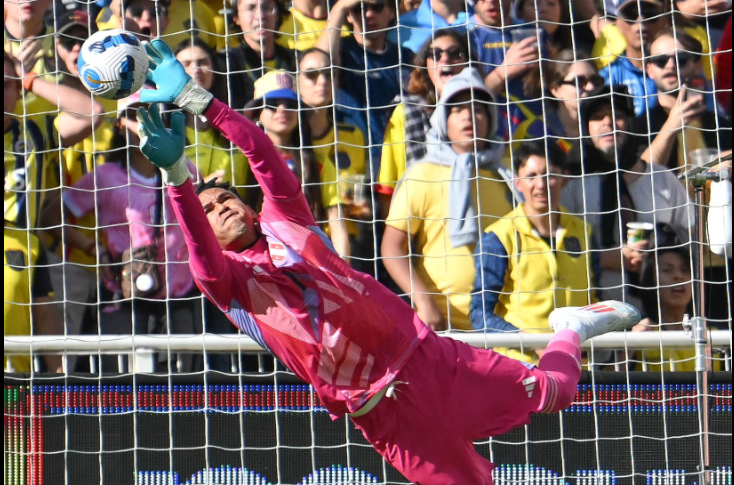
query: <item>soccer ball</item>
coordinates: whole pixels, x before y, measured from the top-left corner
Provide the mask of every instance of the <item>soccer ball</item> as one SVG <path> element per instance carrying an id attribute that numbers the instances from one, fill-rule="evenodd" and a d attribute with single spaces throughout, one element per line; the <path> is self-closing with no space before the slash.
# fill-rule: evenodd
<path id="1" fill-rule="evenodd" d="M 127 97 L 136 92 L 144 85 L 148 68 L 148 57 L 142 44 L 132 33 L 119 29 L 96 32 L 87 39 L 82 46 L 78 60 L 79 75 L 83 84 L 92 94 L 107 99 L 116 100 Z"/>

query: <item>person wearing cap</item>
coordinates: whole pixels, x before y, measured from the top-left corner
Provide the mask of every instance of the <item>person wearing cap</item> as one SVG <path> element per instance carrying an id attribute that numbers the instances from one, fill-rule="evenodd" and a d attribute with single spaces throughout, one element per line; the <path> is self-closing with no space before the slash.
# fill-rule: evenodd
<path id="1" fill-rule="evenodd" d="M 474 12 L 472 3 L 464 0 L 423 0 L 418 8 L 398 15 L 398 29 L 390 32 L 390 39 L 405 48 L 415 53 L 432 38 L 433 31 L 446 28 L 456 29 L 465 35 L 469 21 Z"/>
<path id="2" fill-rule="evenodd" d="M 493 465 L 476 452 L 473 441 L 504 433 L 530 422 L 533 413 L 556 413 L 572 403 L 581 374 L 581 342 L 609 331 L 633 328 L 640 319 L 639 310 L 618 302 L 608 302 L 598 307 L 559 309 L 550 318 L 555 332 L 538 367 L 528 366 L 515 360 L 438 335 L 425 325 L 407 303 L 369 276 L 353 269 L 337 255 L 314 219 L 299 182 L 266 135 L 258 127 L 193 83 L 163 41 L 155 40 L 146 46 L 153 67 L 149 74 L 158 89 L 143 92 L 143 101 L 155 103 L 173 99 L 175 104 L 194 115 L 203 115 L 244 151 L 265 195 L 261 213 L 256 213 L 225 186 L 210 182 L 194 187 L 184 161 L 184 115 L 172 114 L 170 130 L 162 124 L 158 105 L 138 109 L 143 122 L 141 149 L 161 171 L 190 251 L 190 265 L 196 281 L 208 298 L 226 313 L 233 324 L 274 355 L 298 377 L 311 385 L 334 421 L 347 415 L 380 455 L 411 482 L 427 485 L 491 485 Z M 464 121 L 459 129 L 465 149 L 473 138 L 473 123 Z M 483 134 L 488 132 L 489 116 L 479 114 Z M 472 85 L 481 90 L 482 80 L 478 75 Z"/>
<path id="3" fill-rule="evenodd" d="M 325 0 L 293 0 L 291 7 L 284 16 L 278 30 L 277 44 L 294 51 L 304 51 L 315 47 L 320 35 L 329 27 L 329 3 Z M 341 35 L 348 36 L 349 32 L 342 28 Z"/>
<path id="4" fill-rule="evenodd" d="M 634 99 L 635 115 L 639 117 L 654 107 L 657 102 L 657 89 L 653 80 L 648 77 L 643 69 L 644 58 L 648 57 L 651 40 L 665 27 L 668 19 L 665 14 L 663 3 L 659 0 L 626 0 L 618 7 L 619 16 L 617 27 L 626 41 L 627 45 L 625 52 L 607 66 L 600 70 L 600 75 L 605 78 L 605 82 L 610 85 L 623 84 L 627 86 L 630 94 Z"/>
<path id="5" fill-rule="evenodd" d="M 342 69 L 335 69 L 337 85 L 355 105 L 344 109 L 357 126 L 363 127 L 370 147 L 371 160 L 369 178 L 376 179 L 379 170 L 383 141 L 394 98 L 400 94 L 402 81 L 407 77 L 402 65 L 411 62 L 412 53 L 391 40 L 388 35 L 394 28 L 396 17 L 396 5 L 394 1 L 384 0 L 359 1 L 355 0 L 341 0 L 335 4 L 331 11 L 329 24 L 330 28 L 322 33 L 316 47 L 329 54 L 333 65 Z M 339 35 L 340 31 L 348 22 L 353 33 L 349 38 Z"/>
<path id="6" fill-rule="evenodd" d="M 270 70 L 283 70 L 295 73 L 295 55 L 292 49 L 276 43 L 276 33 L 282 22 L 283 13 L 281 4 L 276 0 L 232 0 L 232 7 L 234 24 L 242 34 L 242 42 L 236 47 L 230 47 L 220 52 L 220 64 L 228 67 L 226 75 L 230 104 L 234 109 L 240 109 L 253 98 L 254 90 L 253 83 Z"/>
<path id="7" fill-rule="evenodd" d="M 431 129 L 427 135 L 427 154 L 423 159 L 411 165 L 397 185 L 390 208 L 382 243 L 382 254 L 387 271 L 400 288 L 412 297 L 421 320 L 435 330 L 458 329 L 467 330 L 472 329 L 469 318 L 471 292 L 475 277 L 473 253 L 482 231 L 512 209 L 513 200 L 512 173 L 501 165 L 505 146 L 492 135 L 496 131 L 497 116 L 492 97 L 478 72 L 470 67 L 447 81 L 437 108 L 431 119 Z"/>
<path id="8" fill-rule="evenodd" d="M 721 151 L 732 149 L 731 121 L 722 110 L 714 111 L 716 106 L 715 99 L 700 91 L 706 90 L 705 80 L 701 77 L 702 69 L 702 51 L 700 43 L 694 38 L 683 32 L 668 30 L 660 33 L 651 44 L 650 50 L 651 56 L 646 63 L 646 70 L 649 76 L 656 84 L 658 91 L 658 105 L 638 120 L 642 127 L 638 131 L 651 134 L 652 143 L 641 156 L 644 160 L 670 168 L 684 167 L 689 162 L 688 154 L 700 148 L 716 148 Z"/>
<path id="9" fill-rule="evenodd" d="M 139 92 L 118 101 L 118 114 L 113 159 L 81 177 L 74 185 L 63 190 L 61 198 L 62 210 L 49 211 L 44 219 L 51 225 L 49 230 L 67 249 L 75 248 L 93 256 L 102 288 L 99 300 L 103 305 L 99 312 L 99 329 L 101 334 L 201 333 L 201 327 L 195 316 L 196 299 L 190 298 L 195 291 L 192 275 L 187 265 L 188 252 L 180 227 L 176 224 L 170 199 L 160 189 L 161 180 L 158 170 L 140 151 L 139 124 L 135 108 L 141 104 Z M 144 300 L 135 296 L 128 300 L 121 300 L 120 276 L 113 271 L 126 250 L 142 248 L 148 246 L 155 247 L 157 268 L 161 282 L 161 289 Z M 93 214 L 101 236 L 82 231 L 70 222 Z M 117 372 L 117 356 L 104 356 L 100 364 L 102 373 Z M 194 357 L 188 355 L 183 357 L 182 371 L 195 371 Z M 187 161 L 184 169 L 198 177 L 198 172 L 191 162 Z M 156 237 L 155 224 L 165 225 Z"/>
<path id="10" fill-rule="evenodd" d="M 573 175 L 562 194 L 561 203 L 569 213 L 582 218 L 591 225 L 600 253 L 600 284 L 604 298 L 633 297 L 629 292 L 639 273 L 643 252 L 647 247 L 647 241 L 626 245 L 627 222 L 666 223 L 688 228 L 694 223 L 692 204 L 684 187 L 672 172 L 658 165 L 651 165 L 640 158 L 640 138 L 632 133 L 635 118 L 633 102 L 625 86 L 601 86 L 579 101 L 581 114 L 582 141 L 578 142 L 570 154 Z"/>
<path id="11" fill-rule="evenodd" d="M 339 178 L 355 172 L 347 166 L 342 170 L 337 170 L 334 158 L 330 156 L 330 151 L 320 150 L 318 156 L 312 137 L 306 112 L 299 110 L 302 102 L 296 93 L 294 76 L 284 71 L 271 71 L 255 82 L 255 98 L 245 107 L 251 119 L 257 120 L 288 166 L 304 183 L 304 190 L 314 216 L 319 223 L 327 223 L 330 238 L 338 254 L 345 259 L 351 255 L 351 247 L 346 220 L 343 213 L 344 198 L 339 189 Z M 252 202 L 252 206 L 259 207 L 259 202 Z"/>
<path id="12" fill-rule="evenodd" d="M 548 318 L 554 308 L 568 306 L 584 306 L 598 301 L 595 294 L 597 268 L 591 228 L 583 220 L 566 212 L 560 205 L 560 195 L 566 183 L 565 154 L 552 140 L 526 141 L 513 152 L 514 180 L 515 187 L 523 196 L 524 202 L 487 228 L 476 248 L 476 277 L 472 294 L 470 317 L 473 329 L 504 333 L 510 332 L 549 333 Z M 530 363 L 537 362 L 538 355 L 534 352 L 506 349 L 494 349 L 511 357 Z"/>

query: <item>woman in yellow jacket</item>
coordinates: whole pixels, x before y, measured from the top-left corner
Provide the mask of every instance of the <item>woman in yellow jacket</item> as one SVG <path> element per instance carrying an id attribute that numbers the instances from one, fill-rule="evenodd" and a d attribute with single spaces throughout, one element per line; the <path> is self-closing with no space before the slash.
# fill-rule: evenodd
<path id="1" fill-rule="evenodd" d="M 187 145 L 185 153 L 187 157 L 198 168 L 205 180 L 209 180 L 216 177 L 219 181 L 231 183 L 244 198 L 249 175 L 249 162 L 245 156 L 206 121 L 187 112 L 186 125 Z M 206 90 L 218 93 L 214 73 L 219 71 L 215 54 L 203 40 L 194 39 L 182 42 L 175 50 L 175 55 L 195 82 Z"/>

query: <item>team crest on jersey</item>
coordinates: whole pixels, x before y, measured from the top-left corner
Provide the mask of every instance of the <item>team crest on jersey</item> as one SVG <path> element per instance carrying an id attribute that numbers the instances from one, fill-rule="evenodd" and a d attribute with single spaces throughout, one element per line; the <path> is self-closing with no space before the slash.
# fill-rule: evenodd
<path id="1" fill-rule="evenodd" d="M 569 254 L 572 258 L 577 258 L 581 256 L 581 245 L 579 239 L 575 237 L 570 237 L 564 240 L 564 245 L 565 249 Z"/>
<path id="2" fill-rule="evenodd" d="M 20 271 L 24 270 L 26 266 L 25 261 L 25 256 L 23 252 L 19 250 L 5 250 L 5 258 L 9 267 L 16 271 Z"/>
<path id="3" fill-rule="evenodd" d="M 287 256 L 287 250 L 286 246 L 282 243 L 277 241 L 268 241 L 269 246 L 269 250 L 273 263 L 277 264 L 285 261 Z"/>

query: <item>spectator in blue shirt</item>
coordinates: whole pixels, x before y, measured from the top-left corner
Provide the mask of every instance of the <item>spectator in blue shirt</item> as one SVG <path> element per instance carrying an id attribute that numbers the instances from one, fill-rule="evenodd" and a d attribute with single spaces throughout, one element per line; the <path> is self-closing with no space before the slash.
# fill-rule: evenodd
<path id="1" fill-rule="evenodd" d="M 402 83 L 401 64 L 408 64 L 413 54 L 387 38 L 388 34 L 396 20 L 395 2 L 387 0 L 339 0 L 331 11 L 329 27 L 318 39 L 317 48 L 330 53 L 333 65 L 341 67 L 337 70 L 340 89 L 346 95 L 338 101 L 346 105 L 342 110 L 346 115 L 346 121 L 360 127 L 366 136 L 366 141 L 370 147 L 371 164 L 367 171 L 368 177 L 376 178 L 379 168 L 383 138 L 390 114 L 395 105 L 393 100 L 401 91 Z M 347 22 L 351 25 L 353 36 L 343 37 L 340 33 Z"/>
<path id="2" fill-rule="evenodd" d="M 619 20 L 615 23 L 628 44 L 624 55 L 619 57 L 599 72 L 608 85 L 625 84 L 634 99 L 635 115 L 639 117 L 647 111 L 655 107 L 657 103 L 655 82 L 646 75 L 643 69 L 643 58 L 649 54 L 650 43 L 665 26 L 665 13 L 663 3 L 657 0 L 626 0 L 618 8 Z"/>
<path id="3" fill-rule="evenodd" d="M 480 68 L 486 77 L 484 82 L 500 104 L 498 111 L 500 118 L 498 135 L 506 140 L 542 137 L 546 134 L 542 116 L 539 55 L 548 58 L 545 34 L 527 37 L 517 42 L 513 42 L 513 31 L 522 27 L 511 26 L 511 2 L 507 0 L 480 0 L 476 2 L 470 37 L 472 51 L 476 54 Z"/>
<path id="4" fill-rule="evenodd" d="M 471 5 L 464 0 L 423 0 L 418 8 L 399 16 L 399 27 L 396 37 L 394 32 L 390 34 L 390 38 L 411 51 L 415 53 L 430 39 L 433 32 L 437 30 L 452 27 L 465 28 L 469 19 L 474 13 Z"/>

